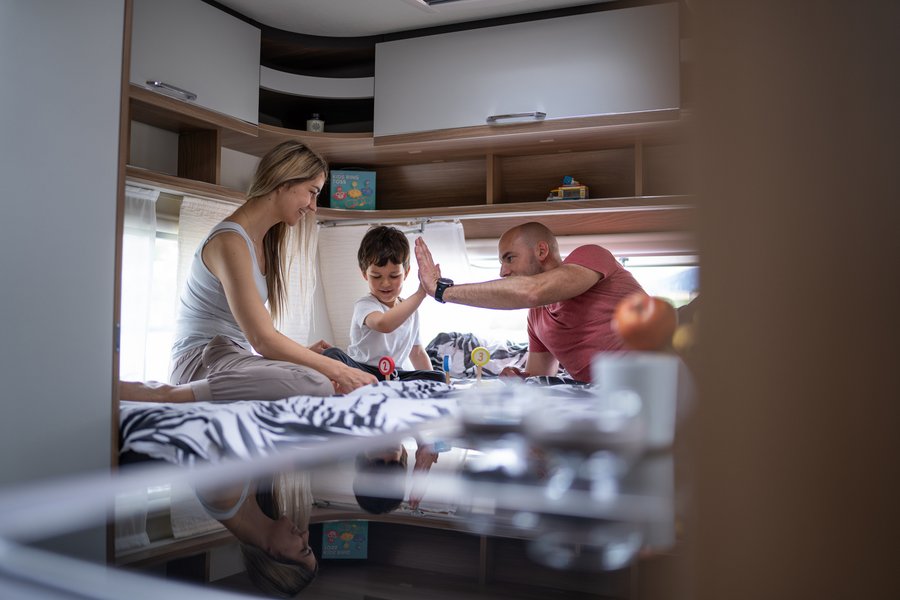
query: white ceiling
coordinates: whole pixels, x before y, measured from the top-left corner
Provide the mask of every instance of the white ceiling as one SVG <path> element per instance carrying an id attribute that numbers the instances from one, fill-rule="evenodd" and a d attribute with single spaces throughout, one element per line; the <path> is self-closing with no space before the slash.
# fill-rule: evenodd
<path id="1" fill-rule="evenodd" d="M 430 7 L 422 0 L 217 0 L 222 4 L 258 22 L 275 28 L 304 34 L 335 37 L 354 37 L 376 35 L 458 23 L 596 3 L 610 0 L 459 0 Z"/>

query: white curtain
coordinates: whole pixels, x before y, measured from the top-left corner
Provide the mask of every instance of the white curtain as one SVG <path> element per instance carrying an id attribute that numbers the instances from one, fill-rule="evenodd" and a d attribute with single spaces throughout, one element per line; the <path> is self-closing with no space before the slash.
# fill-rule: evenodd
<path id="1" fill-rule="evenodd" d="M 197 248 L 212 228 L 235 210 L 237 207 L 234 203 L 189 197 L 185 196 L 182 200 L 179 216 L 178 238 L 179 256 L 178 262 L 177 297 L 180 298 L 194 254 Z"/>
<path id="2" fill-rule="evenodd" d="M 325 341 L 345 350 L 349 343 L 349 330 L 354 304 L 357 300 L 368 292 L 368 285 L 361 275 L 357 260 L 357 254 L 360 242 L 368 229 L 369 225 L 349 226 L 319 227 L 318 244 L 319 263 L 326 310 L 334 339 Z M 405 296 L 408 289 L 404 287 Z"/>
<path id="3" fill-rule="evenodd" d="M 120 344 L 120 377 L 124 380 L 144 380 L 146 369 L 147 337 L 153 277 L 153 268 L 157 227 L 156 216 L 156 202 L 160 191 L 127 185 L 125 195 L 125 207 L 122 258 L 122 290 Z"/>
<path id="4" fill-rule="evenodd" d="M 317 230 L 314 219 L 304 219 L 292 231 L 291 245 L 294 253 L 289 265 L 288 278 L 288 309 L 278 327 L 281 332 L 302 344 L 307 344 L 308 340 L 315 286 L 315 252 L 317 240 Z M 178 298 L 180 296 L 196 249 L 212 228 L 235 210 L 237 206 L 231 203 L 207 199 L 183 197 L 179 218 Z"/>

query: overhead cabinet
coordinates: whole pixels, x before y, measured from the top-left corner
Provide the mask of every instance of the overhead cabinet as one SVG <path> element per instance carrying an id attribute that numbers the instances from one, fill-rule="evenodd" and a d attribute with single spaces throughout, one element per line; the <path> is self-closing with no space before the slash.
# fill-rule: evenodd
<path id="1" fill-rule="evenodd" d="M 374 130 L 375 137 L 484 125 L 494 120 L 503 124 L 505 115 L 544 113 L 548 119 L 679 108 L 679 32 L 677 3 L 669 3 L 597 12 L 391 41 L 376 44 Z"/>
<path id="2" fill-rule="evenodd" d="M 134 0 L 130 82 L 254 124 L 258 122 L 260 30 L 199 0 Z"/>

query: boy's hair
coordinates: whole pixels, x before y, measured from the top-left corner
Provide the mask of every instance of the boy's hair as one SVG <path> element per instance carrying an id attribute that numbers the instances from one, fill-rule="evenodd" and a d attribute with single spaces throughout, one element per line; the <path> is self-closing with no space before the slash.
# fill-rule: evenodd
<path id="1" fill-rule="evenodd" d="M 362 239 L 358 252 L 358 261 L 360 270 L 364 272 L 372 265 L 383 267 L 389 262 L 400 265 L 407 269 L 410 265 L 410 247 L 406 236 L 399 230 L 393 227 L 385 226 L 378 226 L 369 230 Z"/>

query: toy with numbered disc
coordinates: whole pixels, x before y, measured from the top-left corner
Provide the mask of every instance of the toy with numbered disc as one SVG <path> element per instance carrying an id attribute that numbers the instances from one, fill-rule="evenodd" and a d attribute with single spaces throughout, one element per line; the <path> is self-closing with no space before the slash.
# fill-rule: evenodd
<path id="1" fill-rule="evenodd" d="M 475 365 L 483 367 L 489 362 L 490 358 L 490 352 L 485 348 L 480 346 L 473 349 L 471 353 L 471 357 L 472 361 Z"/>
<path id="2" fill-rule="evenodd" d="M 490 352 L 485 348 L 480 346 L 472 349 L 471 356 L 472 361 L 476 366 L 476 380 L 480 382 L 481 381 L 482 371 L 483 367 L 490 361 Z"/>
<path id="3" fill-rule="evenodd" d="M 394 372 L 395 368 L 395 364 L 393 359 L 389 356 L 383 356 L 378 363 L 378 369 L 385 379 L 385 380 L 389 380 Z"/>

